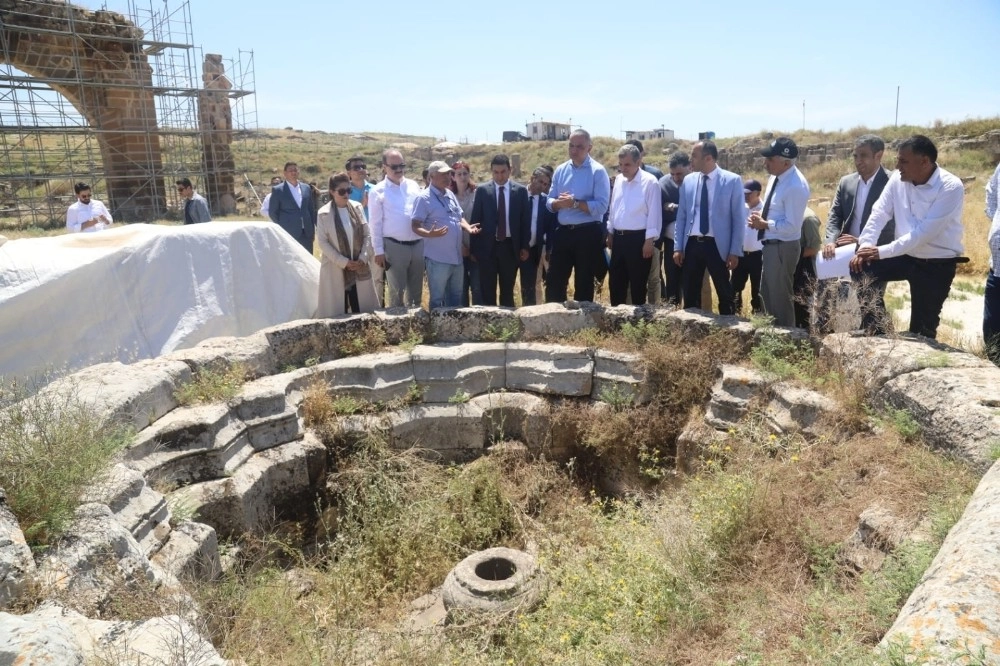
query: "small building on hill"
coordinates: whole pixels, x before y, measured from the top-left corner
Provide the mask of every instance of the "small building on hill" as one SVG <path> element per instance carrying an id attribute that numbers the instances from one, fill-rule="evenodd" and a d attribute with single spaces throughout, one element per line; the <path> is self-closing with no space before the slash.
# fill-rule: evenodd
<path id="1" fill-rule="evenodd" d="M 543 140 L 548 140 L 557 141 L 568 140 L 571 133 L 571 126 L 567 123 L 560 123 L 545 121 L 539 121 L 526 124 L 526 134 L 532 141 Z"/>
<path id="2" fill-rule="evenodd" d="M 634 139 L 644 141 L 657 139 L 674 140 L 674 131 L 671 129 L 665 129 L 662 125 L 660 129 L 644 130 L 641 131 L 631 130 L 625 132 L 625 140 L 628 141 Z"/>

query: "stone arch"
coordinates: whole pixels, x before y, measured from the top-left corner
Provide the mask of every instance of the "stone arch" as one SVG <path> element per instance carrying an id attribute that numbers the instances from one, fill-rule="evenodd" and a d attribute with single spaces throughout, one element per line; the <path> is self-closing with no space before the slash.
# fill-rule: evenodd
<path id="1" fill-rule="evenodd" d="M 6 2 L 0 12 L 2 28 L 0 59 L 42 82 L 66 98 L 97 133 L 108 190 L 108 203 L 113 215 L 121 221 L 151 220 L 165 212 L 165 199 L 162 180 L 162 161 L 152 80 L 152 69 L 143 48 L 143 31 L 119 14 L 106 11 L 93 11 L 63 3 L 31 1 L 13 6 Z"/>

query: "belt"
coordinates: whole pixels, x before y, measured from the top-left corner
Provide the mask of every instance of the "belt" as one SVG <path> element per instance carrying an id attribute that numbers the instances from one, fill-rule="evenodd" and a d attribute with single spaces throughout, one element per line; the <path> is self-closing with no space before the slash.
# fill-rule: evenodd
<path id="1" fill-rule="evenodd" d="M 409 241 L 404 241 L 389 237 L 385 237 L 384 240 L 408 246 L 412 246 L 422 241 L 422 239 L 413 240 Z"/>
<path id="2" fill-rule="evenodd" d="M 577 230 L 590 229 L 596 226 L 601 224 L 601 222 L 595 221 L 590 222 L 575 224 L 565 224 L 559 223 L 559 229 L 562 230 L 573 231 Z"/>
<path id="3" fill-rule="evenodd" d="M 744 255 L 742 256 L 749 256 L 758 254 L 762 254 L 762 250 L 757 250 L 755 251 L 744 251 Z"/>
<path id="4" fill-rule="evenodd" d="M 784 243 L 789 243 L 793 242 L 798 243 L 801 241 L 797 240 L 793 241 L 789 240 L 766 239 L 761 241 L 763 245 L 775 244 Z"/>
<path id="5" fill-rule="evenodd" d="M 617 229 L 613 232 L 615 236 L 616 235 L 625 236 L 630 235 L 641 234 L 645 234 L 645 229 L 631 230 L 624 230 L 626 229 L 618 230 Z"/>
<path id="6" fill-rule="evenodd" d="M 708 241 L 714 242 L 715 238 L 712 236 L 696 235 L 692 235 L 688 237 L 688 242 L 699 242 L 697 243 L 710 242 Z"/>
<path id="7" fill-rule="evenodd" d="M 943 258 L 920 258 L 912 257 L 913 260 L 919 262 L 929 264 L 934 264 L 967 263 L 971 260 L 968 257 L 960 256 L 959 257 Z"/>

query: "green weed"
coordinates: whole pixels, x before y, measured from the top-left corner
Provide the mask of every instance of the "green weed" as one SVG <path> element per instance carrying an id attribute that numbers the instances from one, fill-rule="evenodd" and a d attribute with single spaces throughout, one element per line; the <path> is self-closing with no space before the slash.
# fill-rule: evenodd
<path id="1" fill-rule="evenodd" d="M 248 374 L 246 366 L 240 363 L 234 363 L 229 368 L 220 371 L 209 369 L 203 369 L 195 373 L 193 381 L 184 384 L 175 391 L 174 396 L 180 405 L 191 405 L 195 404 L 226 401 L 232 398 L 240 391 Z"/>

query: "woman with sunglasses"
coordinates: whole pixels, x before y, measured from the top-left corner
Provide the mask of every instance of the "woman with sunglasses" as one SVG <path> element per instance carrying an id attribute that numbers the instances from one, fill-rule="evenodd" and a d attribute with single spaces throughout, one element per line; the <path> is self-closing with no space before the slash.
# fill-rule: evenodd
<path id="1" fill-rule="evenodd" d="M 379 307 L 374 285 L 370 264 L 374 256 L 368 224 L 361 204 L 350 199 L 351 185 L 349 176 L 345 173 L 337 173 L 329 179 L 329 192 L 331 201 L 319 209 L 317 219 L 317 238 L 321 251 L 321 262 L 317 318 L 326 318 L 346 313 L 371 312 Z"/>
<path id="2" fill-rule="evenodd" d="M 471 305 L 482 305 L 482 299 L 478 265 L 469 251 L 470 245 L 470 236 L 467 232 L 463 231 L 462 245 L 464 270 L 462 300 L 462 306 L 470 306 L 470 291 L 471 291 Z M 463 217 L 468 221 L 471 213 L 476 187 L 470 176 L 471 170 L 468 164 L 460 160 L 452 164 L 452 179 L 450 188 L 455 194 L 462 209 Z"/>

